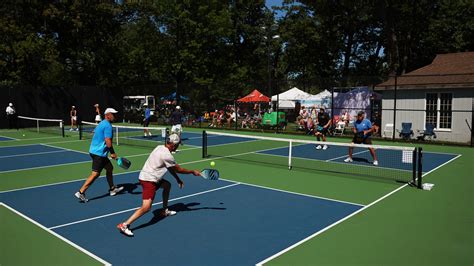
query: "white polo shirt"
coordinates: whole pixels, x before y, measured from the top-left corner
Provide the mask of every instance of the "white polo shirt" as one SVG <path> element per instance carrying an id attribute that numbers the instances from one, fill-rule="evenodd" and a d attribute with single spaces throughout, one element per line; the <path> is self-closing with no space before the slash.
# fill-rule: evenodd
<path id="1" fill-rule="evenodd" d="M 176 165 L 176 161 L 171 153 L 168 148 L 163 145 L 158 145 L 152 152 L 149 156 L 142 169 L 139 175 L 139 179 L 145 181 L 153 182 L 157 182 L 167 173 L 167 168 L 172 167 Z"/>

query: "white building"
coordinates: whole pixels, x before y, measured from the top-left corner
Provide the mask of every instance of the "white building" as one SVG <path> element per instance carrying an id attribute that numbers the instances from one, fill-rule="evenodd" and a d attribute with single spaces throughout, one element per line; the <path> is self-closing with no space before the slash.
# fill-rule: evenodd
<path id="1" fill-rule="evenodd" d="M 472 143 L 473 108 L 474 102 L 474 52 L 462 52 L 464 53 L 441 54 L 436 56 L 431 64 L 395 78 L 391 78 L 387 81 L 376 86 L 375 90 L 382 94 L 382 130 L 394 124 L 396 130 L 395 137 L 398 138 L 403 122 L 411 123 L 415 138 L 418 130 L 424 130 L 426 124 L 434 125 L 437 138 L 434 140 L 461 143 Z"/>

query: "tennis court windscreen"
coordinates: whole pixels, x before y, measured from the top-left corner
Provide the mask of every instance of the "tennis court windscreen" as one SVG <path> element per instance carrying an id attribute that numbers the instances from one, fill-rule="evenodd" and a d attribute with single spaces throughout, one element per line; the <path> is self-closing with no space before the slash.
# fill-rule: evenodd
<path id="1" fill-rule="evenodd" d="M 330 175 L 345 176 L 364 179 L 375 179 L 416 184 L 418 149 L 414 147 L 406 147 L 356 144 L 332 142 L 322 142 L 307 140 L 278 138 L 272 137 L 243 135 L 219 132 L 203 131 L 203 157 L 236 162 L 246 164 L 260 164 L 271 165 L 276 168 L 286 168 Z M 352 152 L 352 158 L 348 158 L 350 148 Z M 373 154 L 377 160 L 375 164 Z"/>
<path id="2" fill-rule="evenodd" d="M 149 147 L 153 148 L 160 144 L 163 144 L 165 140 L 168 133 L 167 128 L 161 127 L 136 127 L 132 126 L 112 125 L 114 133 L 113 140 L 115 145 L 126 145 L 144 147 Z M 98 125 L 95 123 L 82 121 L 80 125 L 80 139 L 91 139 L 94 133 L 95 127 Z"/>
<path id="3" fill-rule="evenodd" d="M 63 137 L 65 136 L 64 129 L 64 124 L 63 120 L 59 119 L 51 119 L 37 118 L 21 116 L 18 116 L 18 125 L 21 129 L 34 132 L 55 135 Z"/>

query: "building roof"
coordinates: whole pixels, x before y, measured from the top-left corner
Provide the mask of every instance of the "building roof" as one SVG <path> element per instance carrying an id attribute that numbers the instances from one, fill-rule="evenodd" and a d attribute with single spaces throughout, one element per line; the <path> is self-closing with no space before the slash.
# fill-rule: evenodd
<path id="1" fill-rule="evenodd" d="M 474 52 L 460 52 L 462 53 L 438 54 L 431 64 L 402 75 L 397 78 L 397 89 L 423 89 L 450 88 L 474 88 Z M 375 90 L 394 90 L 395 78 L 391 77 L 390 79 L 380 84 L 376 85 Z"/>

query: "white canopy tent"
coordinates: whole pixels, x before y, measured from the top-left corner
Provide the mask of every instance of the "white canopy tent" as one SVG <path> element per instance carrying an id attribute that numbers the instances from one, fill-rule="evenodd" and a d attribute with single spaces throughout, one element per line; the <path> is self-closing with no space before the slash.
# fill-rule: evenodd
<path id="1" fill-rule="evenodd" d="M 296 102 L 298 102 L 307 98 L 314 95 L 310 94 L 299 89 L 295 87 L 293 87 L 293 88 L 278 95 L 273 95 L 271 99 L 273 103 L 274 102 L 277 102 L 277 96 L 279 101 L 278 105 L 280 109 L 294 109 L 296 105 Z"/>

